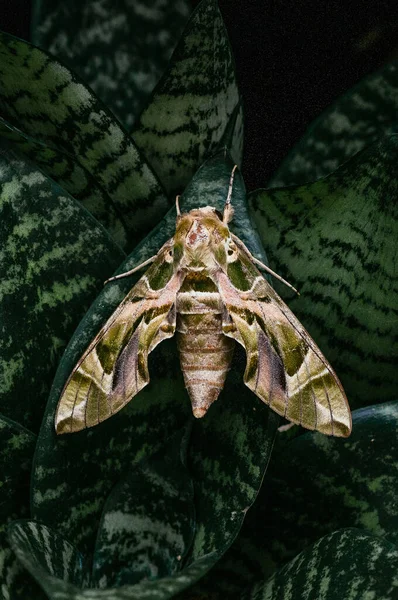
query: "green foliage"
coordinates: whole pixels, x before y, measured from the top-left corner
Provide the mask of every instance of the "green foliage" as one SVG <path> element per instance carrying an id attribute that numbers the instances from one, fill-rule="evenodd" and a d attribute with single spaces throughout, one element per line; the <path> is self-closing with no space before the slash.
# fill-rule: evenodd
<path id="1" fill-rule="evenodd" d="M 167 455 L 164 449 L 154 456 L 138 465 L 136 470 L 122 478 L 111 492 L 104 507 L 95 546 L 93 562 L 93 585 L 102 588 L 125 585 L 146 579 L 166 577 L 180 571 L 193 540 L 195 528 L 195 515 L 193 483 L 186 466 L 187 450 L 192 423 L 190 419 L 188 431 L 178 435 L 167 447 Z"/>
<path id="2" fill-rule="evenodd" d="M 55 55 L 85 81 L 128 129 L 133 125 L 135 118 L 139 115 L 158 80 L 164 71 L 190 12 L 189 0 L 179 0 L 175 2 L 136 2 L 105 0 L 88 0 L 83 3 L 76 1 L 33 0 L 34 16 L 32 27 L 32 42 Z"/>
<path id="3" fill-rule="evenodd" d="M 303 184 L 326 176 L 334 171 L 348 159 L 368 145 L 374 143 L 381 135 L 398 131 L 397 97 L 398 93 L 398 60 L 385 65 L 378 71 L 367 76 L 323 112 L 311 125 L 305 134 L 291 150 L 269 182 L 269 187 L 276 187 Z"/>
<path id="4" fill-rule="evenodd" d="M 242 174 L 236 172 L 232 195 L 235 214 L 231 227 L 260 261 L 267 262 L 263 242 L 273 268 L 300 289 L 300 299 L 275 284 L 335 367 L 355 411 L 352 436 L 344 441 L 296 431 L 278 432 L 271 462 L 271 452 L 279 420 L 243 383 L 246 354 L 237 347 L 225 388 L 204 419 L 193 420 L 173 338 L 165 341 L 148 358 L 151 381 L 123 410 L 94 428 L 59 437 L 54 432 L 54 415 L 61 391 L 78 358 L 140 275 L 102 284 L 114 272 L 125 272 L 155 254 L 175 230 L 174 194 L 179 192 L 182 211 L 209 205 L 222 210 L 228 191 L 232 167 L 242 159 L 243 115 L 228 38 L 215 0 L 203 0 L 192 14 L 167 66 L 166 62 L 187 17 L 186 2 L 133 6 L 110 2 L 58 3 L 36 0 L 34 40 L 55 55 L 5 34 L 0 34 L 0 356 L 0 515 L 0 596 L 6 600 L 80 600 L 94 598 L 107 600 L 288 599 L 393 598 L 396 593 L 397 525 L 395 506 L 397 439 L 396 383 L 397 135 L 392 134 L 396 112 L 396 67 L 391 64 L 352 89 L 319 119 L 273 179 L 302 185 L 251 192 L 248 207 Z M 137 91 L 141 68 L 150 82 L 163 73 L 150 97 L 149 83 Z M 125 29 L 120 19 L 126 9 L 130 11 L 132 29 Z M 152 39 L 149 22 L 156 16 L 159 34 Z M 112 113 L 133 128 L 130 136 Z M 142 58 L 150 37 L 148 57 Z M 338 167 L 333 174 L 311 183 Z"/>
<path id="5" fill-rule="evenodd" d="M 39 429 L 45 404 L 58 362 L 73 331 L 102 286 L 104 278 L 109 277 L 125 255 L 100 224 L 71 196 L 2 140 L 0 159 L 0 305 L 2 334 L 0 338 L 0 409 L 4 415 L 35 431 Z"/>
<path id="6" fill-rule="evenodd" d="M 389 600 L 396 597 L 398 587 L 395 575 L 398 563 L 398 552 L 397 547 L 376 537 L 354 529 L 342 529 L 322 538 L 309 549 L 299 555 L 287 565 L 278 571 L 264 584 L 259 582 L 248 592 L 242 596 L 242 600 L 302 600 L 312 598 L 327 600 L 353 600 L 369 598 L 377 598 L 377 600 Z"/>
<path id="7" fill-rule="evenodd" d="M 27 576 L 10 547 L 7 537 L 7 524 L 14 520 L 27 516 L 29 512 L 29 478 L 36 439 L 35 435 L 20 425 L 0 415 L 0 491 L 1 495 L 0 510 L 0 577 L 2 598 L 21 598 L 30 593 L 32 598 L 42 598 L 40 590 Z"/>
<path id="8" fill-rule="evenodd" d="M 107 195 L 113 206 L 111 213 L 121 214 L 129 237 L 123 242 L 130 247 L 134 238 L 151 227 L 155 219 L 165 213 L 167 202 L 158 180 L 130 137 L 103 104 L 94 96 L 93 92 L 68 69 L 45 52 L 23 41 L 2 33 L 0 37 L 0 74 L 2 81 L 0 96 L 0 115 L 31 138 L 57 151 L 51 158 L 55 163 L 48 172 L 52 176 L 59 169 L 65 183 L 65 178 L 79 177 L 79 185 L 87 187 L 86 175 L 87 171 Z M 62 162 L 58 166 L 58 160 L 65 154 L 73 159 L 80 168 L 71 169 L 66 173 Z"/>
<path id="9" fill-rule="evenodd" d="M 204 159 L 215 151 L 240 101 L 235 75 L 233 58 L 225 28 L 216 0 L 206 0 L 200 4 L 191 17 L 174 53 L 169 66 L 155 89 L 149 102 L 134 125 L 133 136 L 136 143 L 145 155 L 169 193 L 180 193 Z M 237 160 L 240 165 L 241 156 Z"/>
<path id="10" fill-rule="evenodd" d="M 290 298 L 289 304 L 330 361 L 342 381 L 352 408 L 395 399 L 398 380 L 396 331 L 393 325 L 396 318 L 396 266 L 398 258 L 398 247 L 395 241 L 398 236 L 398 135 L 392 134 L 369 146 L 329 176 L 314 183 L 282 189 L 258 190 L 249 196 L 253 217 L 273 268 L 299 289 L 301 296 L 294 298 L 277 281 L 275 287 L 283 297 Z"/>

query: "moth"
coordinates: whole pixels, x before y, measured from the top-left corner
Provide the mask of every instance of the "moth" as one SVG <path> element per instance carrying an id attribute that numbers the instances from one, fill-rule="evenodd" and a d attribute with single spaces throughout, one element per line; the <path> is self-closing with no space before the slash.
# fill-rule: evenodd
<path id="1" fill-rule="evenodd" d="M 127 295 L 90 344 L 71 373 L 62 392 L 56 412 L 55 427 L 58 434 L 76 432 L 100 423 L 120 410 L 149 382 L 148 355 L 163 340 L 176 334 L 182 372 L 195 417 L 202 418 L 221 393 L 230 366 L 236 342 L 243 346 L 248 357 L 243 382 L 269 407 L 293 423 L 330 435 L 347 437 L 351 431 L 351 414 L 343 388 L 332 368 L 306 330 L 260 273 L 259 267 L 292 286 L 253 256 L 245 245 L 228 227 L 233 215 L 231 200 L 235 167 L 232 172 L 223 214 L 209 206 L 181 214 L 177 196 L 176 204 L 177 214 L 175 235 L 162 246 L 157 254 L 132 270 L 112 278 L 108 282 L 128 276 L 145 266 L 151 265 Z"/>

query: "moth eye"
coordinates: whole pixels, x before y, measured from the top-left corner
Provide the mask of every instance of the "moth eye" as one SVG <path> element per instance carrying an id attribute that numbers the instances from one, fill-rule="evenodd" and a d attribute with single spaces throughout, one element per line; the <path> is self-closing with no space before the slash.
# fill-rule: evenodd
<path id="1" fill-rule="evenodd" d="M 172 248 L 166 253 L 165 257 L 165 261 L 168 263 L 171 263 L 173 261 L 174 255 L 174 249 Z"/>
<path id="2" fill-rule="evenodd" d="M 232 257 L 236 252 L 237 247 L 233 244 L 230 244 L 227 251 L 228 256 Z"/>

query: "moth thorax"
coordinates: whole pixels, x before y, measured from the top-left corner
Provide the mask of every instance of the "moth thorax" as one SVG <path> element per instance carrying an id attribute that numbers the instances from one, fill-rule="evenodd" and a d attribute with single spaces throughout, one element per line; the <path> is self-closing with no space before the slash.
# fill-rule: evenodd
<path id="1" fill-rule="evenodd" d="M 201 293 L 193 290 L 188 303 L 186 293 L 182 294 L 180 300 L 177 296 L 177 342 L 180 356 L 180 360 L 186 388 L 190 397 L 194 416 L 198 418 L 203 417 L 211 405 L 218 397 L 223 387 L 232 359 L 235 342 L 222 333 L 222 319 L 219 294 L 215 292 Z"/>
<path id="2" fill-rule="evenodd" d="M 187 234 L 186 239 L 186 243 L 188 247 L 193 248 L 204 244 L 209 241 L 210 234 L 208 229 L 203 225 L 199 219 L 195 219 L 192 225 Z"/>

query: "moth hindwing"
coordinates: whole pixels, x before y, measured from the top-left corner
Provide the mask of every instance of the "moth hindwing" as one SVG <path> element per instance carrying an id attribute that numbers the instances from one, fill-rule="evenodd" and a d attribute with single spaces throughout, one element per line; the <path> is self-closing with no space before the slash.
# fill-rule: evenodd
<path id="1" fill-rule="evenodd" d="M 292 422 L 329 435 L 348 436 L 351 430 L 351 415 L 346 397 L 337 376 L 308 333 L 260 273 L 255 263 L 259 263 L 239 239 L 230 232 L 228 222 L 233 215 L 228 201 L 223 215 L 211 207 L 200 208 L 181 215 L 178 210 L 175 234 L 148 263 L 153 263 L 131 290 L 91 343 L 73 370 L 63 390 L 57 409 L 55 423 L 57 433 L 75 432 L 100 423 L 118 411 L 149 383 L 148 354 L 163 340 L 176 334 L 182 370 L 195 417 L 203 417 L 222 389 L 231 363 L 235 342 L 243 346 L 248 357 L 243 382 L 272 409 Z"/>

